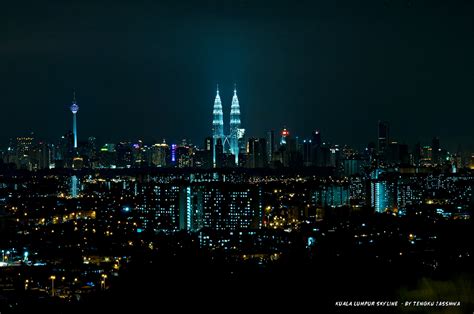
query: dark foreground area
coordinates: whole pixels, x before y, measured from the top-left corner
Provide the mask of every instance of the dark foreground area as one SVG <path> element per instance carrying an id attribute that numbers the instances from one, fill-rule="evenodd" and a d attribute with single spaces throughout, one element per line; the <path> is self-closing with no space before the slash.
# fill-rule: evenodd
<path id="1" fill-rule="evenodd" d="M 34 299 L 19 295 L 23 304 L 13 309 L 3 309 L 2 313 L 12 312 L 19 313 L 115 313 L 177 311 L 201 311 L 221 313 L 231 311 L 298 312 L 335 313 L 400 313 L 473 313 L 474 279 L 472 272 L 466 272 L 468 266 L 455 270 L 440 270 L 426 277 L 426 272 L 412 264 L 401 264 L 395 265 L 360 256 L 340 258 L 323 258 L 311 260 L 295 252 L 288 259 L 264 266 L 252 262 L 244 263 L 228 263 L 215 256 L 196 256 L 194 252 L 183 250 L 176 252 L 162 252 L 158 254 L 135 257 L 116 282 L 112 282 L 110 289 L 86 297 L 80 302 L 64 302 L 59 299 Z M 422 306 L 405 307 L 401 304 L 407 301 L 460 301 L 460 306 L 433 306 L 428 303 Z M 398 302 L 398 306 L 355 306 L 357 301 Z M 336 306 L 337 302 L 351 302 L 351 306 Z"/>

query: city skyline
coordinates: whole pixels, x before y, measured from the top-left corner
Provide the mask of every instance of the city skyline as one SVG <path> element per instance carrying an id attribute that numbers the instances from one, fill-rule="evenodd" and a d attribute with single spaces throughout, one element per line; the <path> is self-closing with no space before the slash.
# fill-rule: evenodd
<path id="1" fill-rule="evenodd" d="M 270 130 L 275 133 L 278 137 L 282 136 L 280 132 L 285 132 L 289 129 L 292 135 L 297 137 L 302 142 L 311 139 L 313 132 L 317 132 L 321 135 L 321 129 L 317 128 L 313 128 L 309 133 L 301 134 L 295 134 L 292 128 L 288 128 L 287 124 L 267 130 L 260 134 L 247 134 L 245 128 L 240 130 L 240 109 L 237 94 L 236 84 L 234 82 L 232 105 L 222 106 L 222 102 L 220 96 L 219 84 L 216 84 L 217 88 L 216 96 L 214 100 L 214 111 L 212 119 L 212 125 L 208 134 L 202 138 L 197 138 L 196 135 L 190 136 L 185 135 L 179 138 L 169 138 L 165 134 L 156 136 L 148 135 L 133 138 L 125 136 L 121 138 L 111 137 L 104 134 L 91 134 L 84 137 L 79 137 L 77 129 L 77 114 L 79 110 L 79 106 L 76 98 L 76 92 L 74 88 L 71 105 L 66 107 L 69 112 L 73 114 L 73 121 L 69 128 L 60 133 L 54 138 L 47 138 L 41 135 L 41 132 L 36 132 L 32 130 L 9 137 L 7 142 L 0 146 L 0 150 L 10 147 L 15 138 L 29 136 L 40 142 L 55 143 L 62 138 L 70 131 L 73 136 L 74 149 L 77 149 L 80 143 L 85 144 L 91 137 L 99 140 L 100 144 L 127 142 L 135 142 L 142 141 L 149 145 L 165 142 L 169 144 L 186 142 L 191 143 L 201 149 L 205 148 L 205 139 L 213 136 L 216 120 L 215 114 L 216 106 L 220 106 L 220 121 L 222 128 L 220 135 L 216 135 L 215 140 L 220 138 L 224 148 L 235 156 L 234 152 L 240 148 L 231 145 L 237 145 L 238 138 L 248 139 L 249 138 L 265 138 Z M 436 135 L 415 141 L 412 137 L 402 141 L 395 131 L 395 136 L 386 136 L 385 141 L 385 146 L 391 142 L 406 144 L 410 146 L 423 145 L 429 145 L 435 138 L 442 139 L 443 146 L 453 153 L 460 152 L 468 152 L 474 149 L 472 142 L 460 143 L 447 143 L 445 138 Z M 323 133 L 324 138 L 323 142 L 333 145 L 346 146 L 352 147 L 361 152 L 372 144 L 378 145 L 380 138 L 380 123 L 391 125 L 391 121 L 378 120 L 373 122 L 373 128 L 372 133 L 366 140 L 364 145 L 363 139 L 359 143 L 351 144 L 344 142 L 335 142 L 331 140 L 333 135 L 330 133 Z M 239 117 L 237 127 L 232 125 L 237 111 Z M 230 121 L 227 126 L 222 119 L 225 115 L 230 116 Z M 229 128 L 229 134 L 225 136 L 224 131 L 225 127 Z M 238 164 L 238 157 L 236 157 L 236 164 Z M 213 158 L 215 163 L 215 153 Z M 108 138 L 112 140 L 103 140 Z M 231 143 L 233 139 L 234 144 Z M 85 124 L 87 126 L 87 120 Z"/>
<path id="2" fill-rule="evenodd" d="M 53 140 L 70 128 L 66 110 L 73 87 L 78 91 L 78 102 L 83 105 L 80 137 L 96 136 L 104 141 L 117 141 L 123 138 L 177 139 L 191 135 L 194 143 L 210 134 L 207 125 L 216 82 L 221 83 L 223 94 L 231 94 L 234 81 L 238 84 L 247 134 L 262 136 L 270 129 L 278 129 L 286 125 L 295 134 L 305 135 L 318 128 L 334 143 L 362 146 L 373 136 L 376 120 L 390 120 L 394 136 L 401 142 L 426 142 L 436 135 L 454 151 L 459 143 L 472 149 L 471 136 L 474 132 L 470 118 L 473 114 L 473 44 L 471 39 L 472 21 L 467 13 L 472 11 L 472 2 L 376 2 L 365 7 L 348 1 L 341 1 L 336 4 L 303 2 L 292 5 L 287 1 L 273 2 L 270 15 L 263 2 L 224 1 L 217 6 L 210 2 L 196 4 L 189 1 L 140 5 L 123 2 L 111 8 L 103 4 L 77 4 L 74 10 L 64 4 L 53 4 L 46 9 L 34 5 L 22 7 L 10 2 L 0 14 L 10 31 L 0 38 L 1 93 L 2 115 L 0 123 L 0 143 L 7 144 L 8 138 L 33 131 L 44 139 Z M 121 24 L 134 16 L 142 16 L 139 22 Z M 55 127 L 44 127 L 46 123 Z"/>
<path id="3" fill-rule="evenodd" d="M 474 313 L 473 237 L 474 187 L 474 18 L 474 0 L 368 0 L 364 1 L 262 0 L 27 1 L 3 3 L 0 10 L 0 203 L 0 313 L 104 313 L 169 309 L 195 312 L 199 309 L 298 313 L 312 311 L 324 313 L 343 312 L 413 312 Z"/>

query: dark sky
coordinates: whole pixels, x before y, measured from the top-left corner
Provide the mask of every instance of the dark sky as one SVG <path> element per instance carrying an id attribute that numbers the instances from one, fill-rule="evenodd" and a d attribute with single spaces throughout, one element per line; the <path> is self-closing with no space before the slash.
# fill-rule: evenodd
<path id="1" fill-rule="evenodd" d="M 77 1 L 40 1 L 28 2 L 19 0 L 0 3 L 0 143 L 4 146 L 10 137 L 33 131 L 40 139 L 55 140 L 71 126 L 71 115 L 68 109 L 75 87 L 80 108 L 78 116 L 79 136 L 82 140 L 94 134 L 101 142 L 140 138 L 151 140 L 190 138 L 198 144 L 211 132 L 212 109 L 216 82 L 220 85 L 227 130 L 234 81 L 238 86 L 243 125 L 249 136 L 263 136 L 266 130 L 286 125 L 294 135 L 307 136 L 316 127 L 323 132 L 324 139 L 336 143 L 361 146 L 376 138 L 376 124 L 379 119 L 390 120 L 392 136 L 404 142 L 427 141 L 435 135 L 452 150 L 459 143 L 472 149 L 474 130 L 474 4 L 472 0 L 451 1 L 392 1 L 388 0 L 360 1 L 261 1 L 257 0 L 145 1 Z"/>

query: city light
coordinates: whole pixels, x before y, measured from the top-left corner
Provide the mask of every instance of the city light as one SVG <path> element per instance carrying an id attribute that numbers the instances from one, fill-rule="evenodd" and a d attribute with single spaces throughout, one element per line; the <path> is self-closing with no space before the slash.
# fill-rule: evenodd
<path id="1" fill-rule="evenodd" d="M 150 308 L 184 312 L 206 310 L 304 313 L 391 312 L 473 313 L 472 224 L 474 193 L 472 34 L 473 2 L 382 1 L 375 6 L 340 0 L 337 5 L 322 1 L 285 2 L 225 1 L 156 1 L 141 3 L 126 0 L 112 5 L 75 3 L 56 6 L 4 2 L 0 15 L 9 36 L 0 36 L 2 75 L 0 170 L 0 313 L 121 312 L 130 306 L 133 313 Z M 80 88 L 79 103 L 73 84 Z"/>

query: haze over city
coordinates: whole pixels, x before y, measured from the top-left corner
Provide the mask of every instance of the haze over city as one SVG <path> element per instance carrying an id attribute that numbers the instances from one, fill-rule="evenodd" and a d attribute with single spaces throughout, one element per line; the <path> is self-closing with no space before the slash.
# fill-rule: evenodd
<path id="1" fill-rule="evenodd" d="M 437 135 L 449 149 L 472 148 L 474 101 L 472 89 L 474 82 L 472 1 L 367 1 L 362 4 L 351 1 L 318 2 L 264 1 L 167 1 L 138 3 L 121 1 L 96 3 L 78 1 L 72 4 L 52 1 L 47 4 L 32 2 L 28 4 L 10 2 L 1 6 L 0 19 L 4 25 L 0 41 L 0 101 L 2 108 L 0 144 L 7 145 L 9 138 L 35 132 L 37 138 L 54 141 L 69 129 L 69 105 L 75 88 L 80 107 L 81 137 L 96 136 L 100 141 L 137 140 L 161 141 L 163 137 L 174 142 L 186 137 L 198 145 L 210 132 L 211 112 L 216 83 L 220 83 L 225 115 L 230 105 L 233 84 L 237 82 L 244 126 L 250 136 L 264 136 L 266 131 L 287 126 L 295 135 L 308 136 L 315 127 L 321 130 L 328 141 L 362 147 L 375 140 L 377 120 L 390 120 L 394 138 L 411 145 L 418 141 L 427 142 Z"/>

